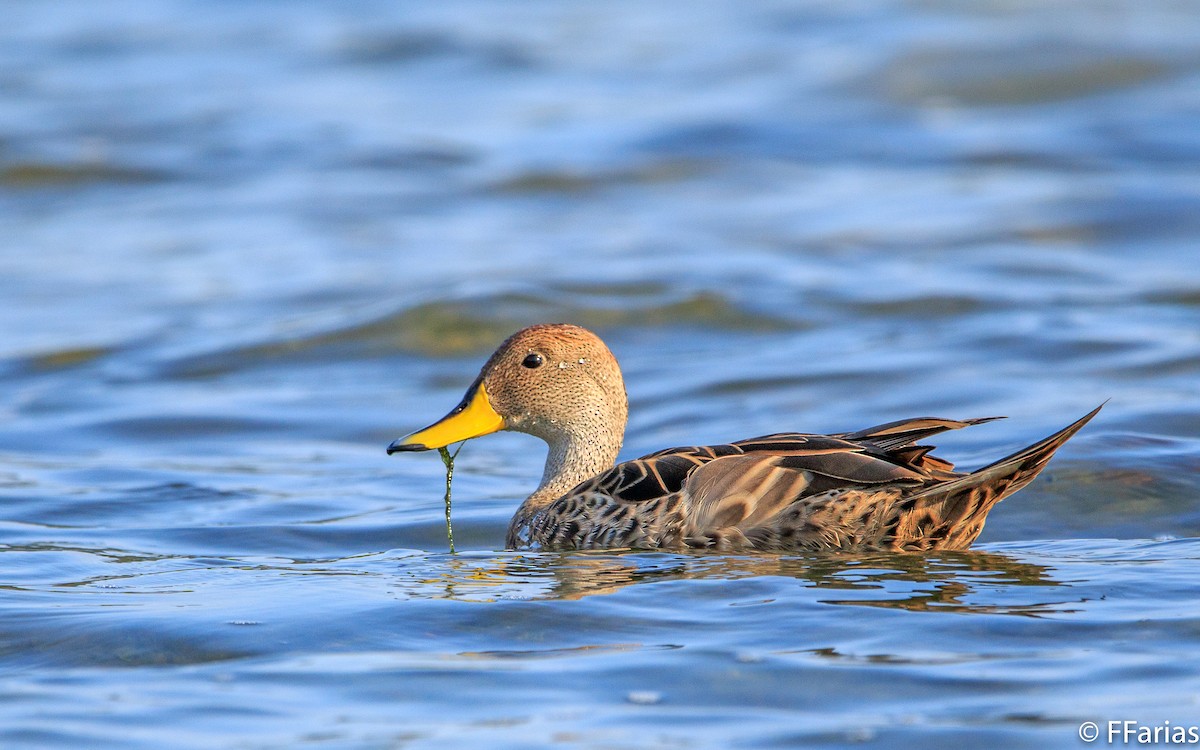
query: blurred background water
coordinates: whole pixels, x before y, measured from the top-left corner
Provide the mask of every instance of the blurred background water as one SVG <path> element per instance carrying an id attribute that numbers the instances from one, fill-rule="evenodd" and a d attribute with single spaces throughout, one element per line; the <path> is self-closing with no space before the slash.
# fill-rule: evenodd
<path id="1" fill-rule="evenodd" d="M 1200 723 L 1198 561 L 1200 551 L 1200 7 L 1174 0 L 819 2 L 401 3 L 3 2 L 0 47 L 0 746 L 21 747 L 249 748 L 975 746 L 1074 747 L 1083 720 Z M 446 552 L 437 457 L 385 457 L 386 443 L 452 408 L 492 347 L 521 324 L 562 320 L 594 327 L 625 368 L 633 412 L 623 455 L 784 430 L 841 431 L 912 415 L 1013 417 L 943 438 L 941 453 L 969 469 L 1049 433 L 1111 397 L 1105 411 L 1059 454 L 1041 480 L 997 507 L 974 553 L 853 558 L 647 554 L 523 554 L 502 552 L 506 519 L 540 476 L 544 447 L 528 436 L 501 435 L 465 446 L 455 481 L 456 557 Z"/>

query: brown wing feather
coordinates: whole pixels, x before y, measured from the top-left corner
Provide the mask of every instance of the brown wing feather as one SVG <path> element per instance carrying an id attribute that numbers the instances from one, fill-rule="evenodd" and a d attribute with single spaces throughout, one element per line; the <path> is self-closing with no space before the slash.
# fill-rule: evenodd
<path id="1" fill-rule="evenodd" d="M 928 417 L 904 419 L 875 426 L 850 433 L 839 433 L 837 437 L 856 442 L 868 442 L 886 450 L 902 447 L 946 431 L 984 423 L 1006 418 L 999 416 L 962 420 L 954 420 Z"/>
<path id="2" fill-rule="evenodd" d="M 930 477 L 914 468 L 862 451 L 862 447 L 848 443 L 844 451 L 830 451 L 827 441 L 818 441 L 817 453 L 793 452 L 780 456 L 750 454 L 716 459 L 695 470 L 689 477 L 684 493 L 687 512 L 686 537 L 693 546 L 753 546 L 758 548 L 841 547 L 846 543 L 861 544 L 865 537 L 881 535 L 880 500 L 899 498 L 902 488 L 916 488 L 930 481 Z"/>

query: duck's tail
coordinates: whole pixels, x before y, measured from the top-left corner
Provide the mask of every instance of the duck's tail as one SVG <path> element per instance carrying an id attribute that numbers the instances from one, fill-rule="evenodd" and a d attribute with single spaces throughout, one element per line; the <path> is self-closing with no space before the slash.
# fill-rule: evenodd
<path id="1" fill-rule="evenodd" d="M 1029 484 L 1042 471 L 1056 451 L 1094 417 L 1103 408 L 1103 404 L 1065 428 L 1019 451 L 961 477 L 933 485 L 910 496 L 916 507 L 925 510 L 918 516 L 935 517 L 947 535 L 932 546 L 944 549 L 965 549 L 979 536 L 988 513 L 998 502 Z"/>

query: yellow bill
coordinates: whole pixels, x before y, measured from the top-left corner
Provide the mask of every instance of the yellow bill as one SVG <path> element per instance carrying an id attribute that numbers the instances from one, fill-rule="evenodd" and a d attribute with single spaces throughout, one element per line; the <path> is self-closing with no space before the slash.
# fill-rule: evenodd
<path id="1" fill-rule="evenodd" d="M 492 407 L 481 379 L 469 390 L 461 403 L 444 418 L 425 428 L 393 442 L 387 448 L 387 454 L 404 451 L 420 451 L 441 448 L 453 443 L 488 434 L 503 429 L 505 425 L 503 418 Z"/>

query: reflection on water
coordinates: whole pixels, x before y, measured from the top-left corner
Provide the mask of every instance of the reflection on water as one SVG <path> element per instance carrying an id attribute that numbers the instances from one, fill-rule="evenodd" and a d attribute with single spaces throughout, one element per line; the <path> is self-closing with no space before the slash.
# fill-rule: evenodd
<path id="1" fill-rule="evenodd" d="M 1065 611 L 1059 584 L 1044 566 L 1022 562 L 1005 554 L 971 551 L 926 556 L 905 554 L 860 556 L 686 555 L 659 553 L 514 553 L 502 556 L 480 554 L 448 555 L 401 577 L 400 591 L 412 598 L 440 598 L 480 602 L 507 600 L 572 600 L 616 593 L 629 586 L 669 581 L 730 580 L 753 577 L 788 578 L 802 587 L 841 592 L 837 598 L 820 597 L 821 603 L 969 613 L 1030 615 Z M 995 591 L 1014 587 L 1033 587 L 1020 595 L 1023 601 L 1006 604 L 996 603 Z"/>
<path id="2" fill-rule="evenodd" d="M 1002 553 L 965 552 L 929 558 L 907 556 L 899 560 L 864 561 L 867 570 L 846 569 L 833 571 L 829 578 L 816 585 L 840 589 L 847 580 L 854 582 L 848 589 L 878 589 L 885 593 L 880 597 L 823 599 L 830 604 L 859 605 L 920 611 L 943 611 L 964 613 L 1011 614 L 1034 616 L 1046 613 L 1067 611 L 1061 598 L 1066 592 L 1055 590 L 1022 592 L 1012 603 L 997 603 L 994 590 L 1005 590 L 1014 586 L 1052 589 L 1061 585 L 1044 566 L 1021 562 Z"/>

